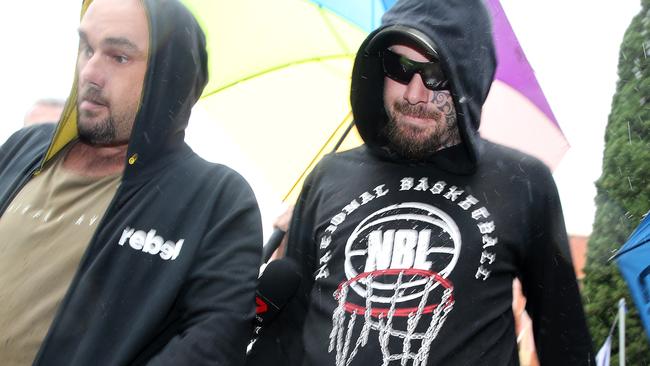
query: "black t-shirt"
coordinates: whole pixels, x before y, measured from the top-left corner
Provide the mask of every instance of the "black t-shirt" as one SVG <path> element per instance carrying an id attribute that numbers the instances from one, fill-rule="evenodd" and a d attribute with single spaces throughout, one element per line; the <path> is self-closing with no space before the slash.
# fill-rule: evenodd
<path id="1" fill-rule="evenodd" d="M 304 278 L 300 296 L 291 305 L 275 331 L 292 360 L 300 359 L 300 342 L 304 348 L 304 365 L 364 365 L 398 365 L 405 359 L 407 365 L 518 365 L 518 358 L 512 306 L 512 281 L 516 276 L 521 279 L 533 322 L 540 358 L 547 364 L 580 364 L 588 361 L 591 347 L 571 260 L 558 194 L 549 171 L 539 160 L 487 142 L 484 158 L 473 175 L 453 175 L 430 164 L 399 164 L 377 158 L 364 147 L 326 157 L 308 178 L 294 213 L 287 254 L 303 266 Z"/>

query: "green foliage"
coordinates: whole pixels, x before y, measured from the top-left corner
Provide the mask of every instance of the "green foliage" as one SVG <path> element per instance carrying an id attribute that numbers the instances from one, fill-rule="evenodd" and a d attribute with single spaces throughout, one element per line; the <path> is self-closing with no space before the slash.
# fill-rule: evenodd
<path id="1" fill-rule="evenodd" d="M 614 261 L 607 261 L 624 242 L 650 207 L 650 0 L 642 0 L 642 10 L 633 20 L 626 33 L 621 47 L 618 70 L 619 78 L 606 131 L 602 175 L 596 183 L 597 189 L 596 203 L 597 209 L 593 231 L 589 242 L 583 292 L 586 314 L 596 349 L 602 345 L 616 316 L 618 299 L 624 296 L 629 311 L 626 320 L 626 361 L 628 365 L 650 365 L 650 345 L 627 287 Z M 618 365 L 618 335 L 614 332 L 611 365 Z"/>

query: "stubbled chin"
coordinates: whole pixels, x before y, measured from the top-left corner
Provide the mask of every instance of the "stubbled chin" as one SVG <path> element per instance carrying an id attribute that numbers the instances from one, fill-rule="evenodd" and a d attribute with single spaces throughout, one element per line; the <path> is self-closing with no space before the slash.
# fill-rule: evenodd
<path id="1" fill-rule="evenodd" d="M 413 143 L 418 144 L 423 142 L 430 138 L 430 137 L 434 132 L 435 128 L 432 126 L 425 126 L 415 125 L 408 122 L 400 121 L 397 126 L 398 131 L 401 136 L 403 140 L 411 141 Z"/>
<path id="2" fill-rule="evenodd" d="M 398 127 L 405 130 L 412 131 L 412 133 L 417 133 L 418 131 L 422 133 L 427 133 L 429 134 L 436 130 L 436 128 L 440 123 L 434 119 L 426 119 L 408 116 L 402 115 L 398 115 L 396 122 Z"/>
<path id="3" fill-rule="evenodd" d="M 78 116 L 77 125 L 83 129 L 95 129 L 97 126 L 105 124 L 107 119 L 106 117 L 99 113 L 92 114 L 90 113 L 83 113 Z"/>

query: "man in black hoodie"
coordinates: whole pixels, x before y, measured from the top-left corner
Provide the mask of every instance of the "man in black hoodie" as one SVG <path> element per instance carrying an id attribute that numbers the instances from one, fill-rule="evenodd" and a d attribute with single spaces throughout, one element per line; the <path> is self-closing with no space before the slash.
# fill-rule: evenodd
<path id="1" fill-rule="evenodd" d="M 253 193 L 242 177 L 231 169 L 202 160 L 182 141 L 191 110 L 207 83 L 207 58 L 204 35 L 191 13 L 176 0 L 86 0 L 79 30 L 80 42 L 75 85 L 57 126 L 39 125 L 16 132 L 0 149 L 0 278 L 0 358 L 2 365 L 242 365 L 254 313 L 254 294 L 261 249 L 261 219 Z"/>
<path id="2" fill-rule="evenodd" d="M 533 325 L 541 365 L 593 365 L 592 347 L 574 274 L 558 195 L 549 169 L 533 157 L 484 140 L 478 134 L 481 109 L 492 82 L 496 66 L 489 16 L 481 0 L 401 0 L 384 15 L 381 27 L 366 38 L 357 54 L 352 77 L 351 100 L 356 126 L 366 145 L 325 157 L 307 178 L 294 211 L 286 254 L 302 265 L 303 282 L 296 298 L 275 325 L 266 330 L 249 360 L 277 358 L 278 364 L 331 366 L 358 365 L 519 365 L 512 307 L 512 280 L 521 279 Z"/>

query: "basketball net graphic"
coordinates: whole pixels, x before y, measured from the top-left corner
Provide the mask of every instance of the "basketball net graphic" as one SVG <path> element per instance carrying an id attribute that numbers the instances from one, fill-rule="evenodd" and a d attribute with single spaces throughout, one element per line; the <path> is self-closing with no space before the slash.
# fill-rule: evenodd
<path id="1" fill-rule="evenodd" d="M 382 366 L 388 366 L 390 362 L 397 361 L 404 366 L 411 360 L 413 366 L 426 366 L 431 345 L 437 336 L 454 304 L 453 287 L 450 282 L 435 272 L 418 269 L 387 269 L 362 273 L 351 279 L 340 284 L 334 296 L 339 302 L 332 316 L 333 326 L 330 335 L 329 353 L 336 350 L 336 366 L 349 366 L 360 349 L 367 344 L 371 330 L 377 331 L 383 362 Z M 349 301 L 350 288 L 356 286 L 366 287 L 361 300 L 363 306 Z M 397 307 L 406 297 L 413 298 L 413 290 L 418 297 L 417 306 L 407 307 Z M 399 318 L 406 318 L 406 329 L 399 329 L 395 321 Z M 391 353 L 396 343 L 401 345 L 401 352 Z M 437 295 L 440 299 L 438 303 L 434 303 Z"/>

